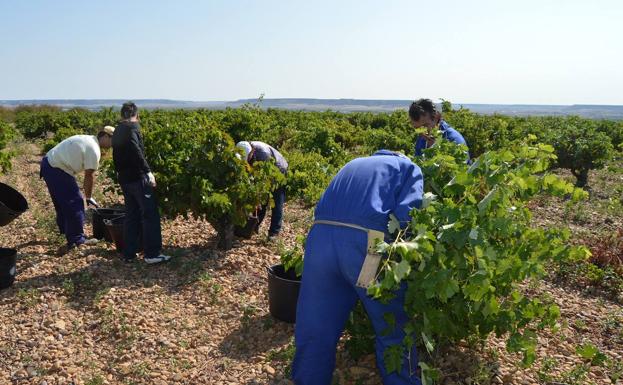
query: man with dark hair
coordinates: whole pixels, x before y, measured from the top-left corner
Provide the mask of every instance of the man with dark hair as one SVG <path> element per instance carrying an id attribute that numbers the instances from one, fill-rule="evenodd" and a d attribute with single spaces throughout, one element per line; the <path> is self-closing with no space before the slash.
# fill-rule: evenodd
<path id="1" fill-rule="evenodd" d="M 162 244 L 160 218 L 154 190 L 156 186 L 156 180 L 146 160 L 143 141 L 140 130 L 137 106 L 132 102 L 125 102 L 121 109 L 122 120 L 116 128 L 112 141 L 114 166 L 124 197 L 126 212 L 124 226 L 124 233 L 125 247 L 123 251 L 123 259 L 127 262 L 134 260 L 138 249 L 139 229 L 142 228 L 144 247 L 144 261 L 149 264 L 153 264 L 168 261 L 171 257 L 161 254 Z"/>
<path id="2" fill-rule="evenodd" d="M 138 115 L 138 108 L 135 103 L 131 102 L 127 102 L 122 105 L 121 111 L 121 115 L 124 120 L 129 120 L 133 117 Z"/>
<path id="3" fill-rule="evenodd" d="M 261 141 L 240 141 L 235 145 L 243 150 L 246 157 L 246 161 L 251 165 L 257 161 L 266 161 L 270 159 L 275 159 L 275 164 L 284 175 L 287 173 L 288 163 L 281 153 L 273 147 Z M 285 191 L 285 186 L 281 186 L 274 190 L 272 194 L 275 205 L 271 212 L 271 223 L 268 235 L 270 239 L 278 236 L 282 228 L 283 208 L 286 196 Z M 266 212 L 269 205 L 265 204 L 260 207 L 258 214 L 258 227 L 265 217 Z"/>
<path id="4" fill-rule="evenodd" d="M 74 135 L 62 141 L 48 152 L 41 162 L 40 175 L 45 181 L 54 205 L 56 213 L 56 220 L 60 233 L 65 235 L 67 241 L 66 250 L 91 242 L 86 240 L 83 228 L 85 216 L 85 208 L 83 199 L 75 177 L 79 173 L 84 172 L 84 195 L 87 205 L 97 207 L 97 203 L 92 196 L 94 181 L 94 173 L 98 168 L 101 155 L 101 149 L 111 148 L 111 141 L 115 128 L 107 126 L 98 132 L 97 136 L 89 135 Z"/>
<path id="5" fill-rule="evenodd" d="M 419 99 L 411 104 L 409 110 L 409 117 L 414 128 L 426 127 L 428 129 L 426 133 L 421 134 L 416 141 L 415 146 L 415 156 L 421 156 L 424 149 L 431 147 L 434 143 L 435 139 L 432 133 L 432 129 L 437 126 L 443 138 L 457 144 L 462 144 L 468 146 L 463 136 L 442 119 L 442 115 L 437 109 L 433 102 L 429 99 Z"/>

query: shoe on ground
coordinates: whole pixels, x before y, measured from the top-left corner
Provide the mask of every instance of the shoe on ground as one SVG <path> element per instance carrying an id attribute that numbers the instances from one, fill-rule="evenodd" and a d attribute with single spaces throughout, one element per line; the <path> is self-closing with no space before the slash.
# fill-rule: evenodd
<path id="1" fill-rule="evenodd" d="M 279 237 L 279 233 L 269 233 L 268 236 L 268 241 L 272 242 L 277 240 Z"/>
<path id="2" fill-rule="evenodd" d="M 99 242 L 99 240 L 95 238 L 88 238 L 90 239 L 86 239 L 83 244 L 88 246 L 95 245 Z"/>
<path id="3" fill-rule="evenodd" d="M 80 249 L 83 247 L 84 243 L 71 243 L 73 244 L 68 244 L 61 246 L 57 249 L 56 255 L 58 256 L 62 256 L 69 253 L 70 251 L 74 251 L 75 250 Z"/>
<path id="4" fill-rule="evenodd" d="M 55 256 L 62 256 L 68 253 L 69 249 L 70 250 L 68 245 L 63 245 L 58 248 L 55 254 L 57 255 Z"/>
<path id="5" fill-rule="evenodd" d="M 136 255 L 132 257 L 127 257 L 123 255 L 121 255 L 120 258 L 123 262 L 127 263 L 131 263 L 138 259 L 137 258 Z"/>
<path id="6" fill-rule="evenodd" d="M 145 257 L 144 260 L 147 264 L 155 264 L 168 261 L 172 258 L 171 257 L 163 254 L 161 254 L 155 257 L 148 257 L 150 258 Z"/>

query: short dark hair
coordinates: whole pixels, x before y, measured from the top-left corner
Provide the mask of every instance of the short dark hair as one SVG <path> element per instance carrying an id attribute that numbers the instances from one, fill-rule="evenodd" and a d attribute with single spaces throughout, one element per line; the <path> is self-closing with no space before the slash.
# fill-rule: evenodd
<path id="1" fill-rule="evenodd" d="M 138 108 L 134 102 L 128 101 L 122 105 L 121 111 L 121 115 L 123 119 L 129 119 L 137 115 L 138 113 Z"/>
<path id="2" fill-rule="evenodd" d="M 429 99 L 418 99 L 411 104 L 409 110 L 409 116 L 412 120 L 416 121 L 420 119 L 424 114 L 429 114 L 431 117 L 435 115 L 437 111 L 437 109 L 433 102 Z"/>
<path id="3" fill-rule="evenodd" d="M 97 139 L 100 139 L 105 136 L 109 136 L 113 137 L 111 135 L 104 131 L 99 131 L 97 135 Z"/>

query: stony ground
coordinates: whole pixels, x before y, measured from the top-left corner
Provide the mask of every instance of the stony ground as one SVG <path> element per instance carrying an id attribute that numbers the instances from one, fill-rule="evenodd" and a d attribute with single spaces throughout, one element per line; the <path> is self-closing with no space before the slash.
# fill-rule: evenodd
<path id="1" fill-rule="evenodd" d="M 25 194 L 31 209 L 10 225 L 0 229 L 0 246 L 18 248 L 18 277 L 13 287 L 0 292 L 0 384 L 288 384 L 288 365 L 293 353 L 293 326 L 272 319 L 268 312 L 266 267 L 277 262 L 280 250 L 295 242 L 295 237 L 309 225 L 309 211 L 294 203 L 287 204 L 284 234 L 280 242 L 270 243 L 261 236 L 240 242 L 229 252 L 215 252 L 215 232 L 208 223 L 192 218 L 163 220 L 163 237 L 167 252 L 175 256 L 171 262 L 160 266 L 148 266 L 140 262 L 125 264 L 120 262 L 113 248 L 104 242 L 59 256 L 55 253 L 64 241 L 55 234 L 53 209 L 43 182 L 38 179 L 39 147 L 27 143 L 20 145 L 13 172 L 0 178 Z M 484 346 L 462 346 L 441 353 L 433 360 L 445 370 L 444 384 L 537 384 L 558 381 L 570 384 L 609 384 L 623 372 L 623 306 L 619 303 L 585 293 L 582 289 L 558 286 L 550 282 L 526 283 L 524 290 L 532 294 L 546 294 L 562 308 L 561 329 L 540 336 L 537 365 L 527 369 L 518 367 L 519 357 L 506 353 L 502 341 L 492 337 Z M 335 384 L 381 384 L 371 354 L 354 362 L 340 347 Z M 607 364 L 591 366 L 576 353 L 576 347 L 591 341 L 608 357 Z M 542 220 L 548 220 L 550 215 L 564 215 L 553 210 Z M 100 196 L 110 202 L 112 198 Z"/>

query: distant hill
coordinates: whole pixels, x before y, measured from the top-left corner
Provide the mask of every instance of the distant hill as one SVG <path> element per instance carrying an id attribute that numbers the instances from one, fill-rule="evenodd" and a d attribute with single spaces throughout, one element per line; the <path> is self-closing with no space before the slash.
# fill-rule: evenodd
<path id="1" fill-rule="evenodd" d="M 602 118 L 619 120 L 623 119 L 623 106 L 613 105 L 530 105 L 453 103 L 455 108 L 462 106 L 478 113 L 491 114 L 495 113 L 518 116 L 551 116 L 574 115 L 598 119 Z M 304 110 L 315 111 L 332 110 L 346 112 L 360 111 L 383 112 L 409 108 L 410 100 L 382 100 L 285 98 L 283 99 L 263 99 L 260 104 L 264 108 L 277 108 L 291 110 Z M 218 109 L 229 107 L 238 107 L 248 103 L 258 103 L 258 99 L 244 99 L 233 101 L 186 101 L 163 99 L 139 99 L 134 101 L 142 108 L 153 109 L 174 109 L 178 108 L 189 109 L 201 108 Z M 90 109 L 96 109 L 113 106 L 118 107 L 126 100 L 116 99 L 60 99 L 56 100 L 0 100 L 0 106 L 13 107 L 20 105 L 47 104 L 56 105 L 62 108 L 69 108 L 78 107 Z"/>
<path id="2" fill-rule="evenodd" d="M 0 100 L 0 106 L 11 107 L 22 105 L 36 105 L 40 104 L 53 105 L 63 108 L 72 108 L 76 107 L 90 109 L 98 109 L 104 107 L 119 107 L 128 100 L 116 99 L 54 99 L 34 100 Z M 142 108 L 153 109 L 160 108 L 165 109 L 188 108 L 210 108 L 214 105 L 218 106 L 222 106 L 225 102 L 201 102 L 183 101 L 163 99 L 134 99 L 133 101 Z"/>

